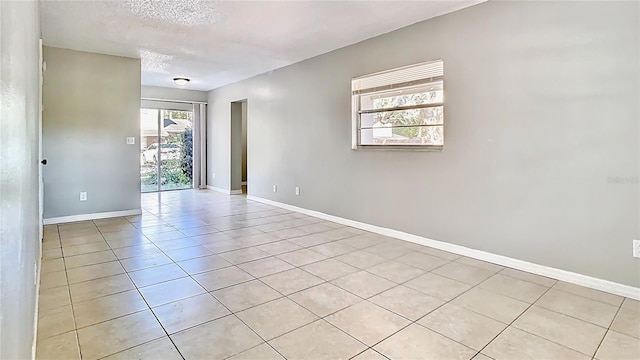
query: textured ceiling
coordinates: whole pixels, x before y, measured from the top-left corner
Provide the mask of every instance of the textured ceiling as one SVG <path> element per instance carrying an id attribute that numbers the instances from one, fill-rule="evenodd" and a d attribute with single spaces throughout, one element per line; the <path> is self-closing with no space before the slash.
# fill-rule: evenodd
<path id="1" fill-rule="evenodd" d="M 177 87 L 172 81 L 172 77 L 187 77 L 193 80 L 186 88 L 197 90 L 208 90 L 278 68 L 421 21 L 482 2 L 482 0 L 412 1 L 223 1 L 177 0 L 63 1 L 41 0 L 42 33 L 45 45 L 142 59 L 142 85 Z"/>

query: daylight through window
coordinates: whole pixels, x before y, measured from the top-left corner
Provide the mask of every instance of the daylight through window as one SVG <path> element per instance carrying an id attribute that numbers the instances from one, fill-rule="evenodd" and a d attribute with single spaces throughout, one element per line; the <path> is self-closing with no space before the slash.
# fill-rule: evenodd
<path id="1" fill-rule="evenodd" d="M 405 148 L 442 149 L 444 142 L 444 115 L 443 111 L 444 99 L 443 61 L 439 60 L 404 67 L 352 79 L 353 123 L 353 149 L 369 148 Z"/>

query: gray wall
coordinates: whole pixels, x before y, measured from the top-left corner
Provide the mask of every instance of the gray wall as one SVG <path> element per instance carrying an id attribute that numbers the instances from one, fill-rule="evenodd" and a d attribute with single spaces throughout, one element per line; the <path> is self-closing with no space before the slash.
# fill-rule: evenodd
<path id="1" fill-rule="evenodd" d="M 39 43 L 40 33 L 38 2 L 12 2 L 0 1 L 0 170 L 0 286 L 0 359 L 31 359 L 34 336 L 34 318 L 36 302 L 35 265 L 40 257 L 38 200 L 39 122 Z"/>
<path id="2" fill-rule="evenodd" d="M 488 2 L 411 26 L 210 92 L 209 167 L 211 185 L 228 189 L 230 101 L 249 99 L 248 160 L 252 195 L 489 252 L 640 287 L 640 260 L 632 257 L 631 239 L 640 238 L 639 185 L 639 3 L 633 2 Z M 445 147 L 443 152 L 351 151 L 351 115 L 350 78 L 441 57 L 445 65 Z M 301 186 L 301 196 L 294 195 L 294 186 Z M 271 189 L 275 183 L 280 188 L 276 194 Z"/>
<path id="3" fill-rule="evenodd" d="M 50 47 L 44 47 L 44 59 L 47 64 L 43 88 L 43 156 L 49 163 L 44 168 L 44 218 L 136 209 L 140 208 L 139 138 L 140 126 L 139 118 L 140 98 L 140 60 Z M 82 191 L 88 191 L 88 200 L 80 203 L 78 194 Z M 128 135 L 136 138 L 136 145 L 126 145 Z"/>

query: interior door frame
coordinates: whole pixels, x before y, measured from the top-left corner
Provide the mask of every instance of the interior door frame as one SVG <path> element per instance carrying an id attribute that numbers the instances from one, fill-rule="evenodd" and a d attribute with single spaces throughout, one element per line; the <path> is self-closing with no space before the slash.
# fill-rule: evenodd
<path id="1" fill-rule="evenodd" d="M 42 162 L 43 158 L 42 154 L 43 132 L 43 113 L 44 109 L 43 102 L 43 77 L 46 70 L 46 64 L 43 58 L 43 40 L 39 38 L 39 96 L 38 129 L 38 187 L 39 211 L 38 215 L 39 223 L 39 234 L 40 244 L 42 243 L 44 230 L 44 197 L 43 174 L 43 166 Z M 40 249 L 40 253 L 42 253 L 42 249 Z"/>

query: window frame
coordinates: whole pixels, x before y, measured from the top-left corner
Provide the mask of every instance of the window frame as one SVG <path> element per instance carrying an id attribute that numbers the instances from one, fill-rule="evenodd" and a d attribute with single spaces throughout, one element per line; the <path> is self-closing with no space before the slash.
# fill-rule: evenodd
<path id="1" fill-rule="evenodd" d="M 355 150 L 420 151 L 442 151 L 444 148 L 445 124 L 444 115 L 445 109 L 444 82 L 444 61 L 441 59 L 431 61 L 400 67 L 358 77 L 352 79 L 352 149 Z M 433 107 L 442 107 L 443 115 L 442 124 L 422 125 L 417 125 L 414 127 L 427 126 L 442 126 L 442 131 L 443 145 L 438 145 L 408 144 L 402 145 L 396 144 L 362 144 L 362 115 L 367 114 L 403 110 L 410 110 L 428 108 Z M 442 101 L 437 103 L 400 106 L 394 108 L 374 109 L 362 110 L 361 97 L 365 95 L 388 92 L 391 90 L 399 90 L 408 89 L 419 86 L 433 84 L 441 81 L 443 94 Z M 421 67 L 427 67 L 434 64 L 441 66 L 442 70 L 435 76 L 421 77 L 371 88 L 354 90 L 354 83 L 359 80 L 370 78 L 381 75 L 387 75 L 409 69 Z M 389 128 L 393 129 L 394 125 Z"/>

